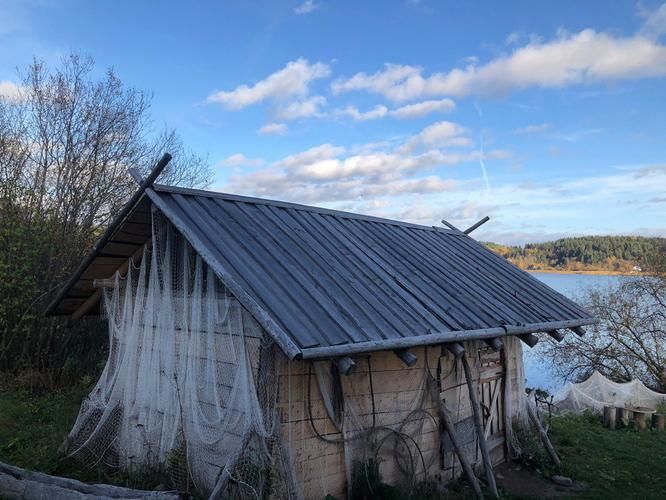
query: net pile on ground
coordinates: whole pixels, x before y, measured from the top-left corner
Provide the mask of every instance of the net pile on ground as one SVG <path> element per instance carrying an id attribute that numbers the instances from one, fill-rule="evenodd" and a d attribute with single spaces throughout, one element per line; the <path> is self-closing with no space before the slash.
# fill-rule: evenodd
<path id="1" fill-rule="evenodd" d="M 569 383 L 564 389 L 554 396 L 553 402 L 559 410 L 564 411 L 581 412 L 587 409 L 598 411 L 603 411 L 604 406 L 612 406 L 622 408 L 643 407 L 655 409 L 660 404 L 666 404 L 666 394 L 655 392 L 648 388 L 640 380 L 634 380 L 624 383 L 617 383 L 610 380 L 596 370 L 588 379 L 579 383 Z"/>

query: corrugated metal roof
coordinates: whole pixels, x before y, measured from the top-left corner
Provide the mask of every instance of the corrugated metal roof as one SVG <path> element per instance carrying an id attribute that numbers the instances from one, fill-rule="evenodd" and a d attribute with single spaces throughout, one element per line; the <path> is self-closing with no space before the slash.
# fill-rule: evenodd
<path id="1" fill-rule="evenodd" d="M 454 339 L 459 332 L 492 331 L 546 331 L 549 325 L 574 326 L 592 323 L 594 319 L 578 305 L 460 232 L 293 204 L 211 192 L 156 186 L 145 193 L 188 239 L 193 246 L 248 307 L 291 356 L 338 346 L 341 353 L 353 345 L 354 351 L 373 350 L 382 345 L 391 346 L 428 343 L 428 339 Z"/>

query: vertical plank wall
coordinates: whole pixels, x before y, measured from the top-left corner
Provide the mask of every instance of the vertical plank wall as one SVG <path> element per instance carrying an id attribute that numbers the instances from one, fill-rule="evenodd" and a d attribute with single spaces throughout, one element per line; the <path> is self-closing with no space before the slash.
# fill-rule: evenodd
<path id="1" fill-rule="evenodd" d="M 419 456 L 418 481 L 423 479 L 422 459 L 426 462 L 429 479 L 445 481 L 461 475 L 461 468 L 445 437 L 441 453 L 436 403 L 431 400 L 423 386 L 426 361 L 431 374 L 440 381 L 440 393 L 460 434 L 468 432 L 472 422 L 468 391 L 460 362 L 455 362 L 453 355 L 440 346 L 412 349 L 419 359 L 414 366 L 408 367 L 390 351 L 377 352 L 353 358 L 357 365 L 356 373 L 340 379 L 345 399 L 356 411 L 360 423 L 364 428 L 372 427 L 372 403 L 369 368 L 371 366 L 375 408 L 375 426 L 389 426 L 396 428 L 409 416 L 409 421 L 403 424 L 403 431 L 411 435 L 416 426 L 420 426 L 420 437 L 417 441 L 423 458 Z M 328 415 L 322 398 L 314 371 L 310 371 L 310 363 L 300 360 L 284 362 L 280 370 L 280 399 L 279 406 L 282 435 L 290 451 L 296 478 L 304 498 L 323 498 L 327 493 L 341 499 L 347 496 L 347 473 L 345 463 L 345 446 L 339 442 L 326 442 L 318 436 L 312 426 L 327 440 L 341 440 L 342 436 Z M 484 425 L 487 429 L 489 447 L 494 464 L 505 460 L 503 358 L 481 342 L 464 343 L 484 415 Z M 383 481 L 393 484 L 405 480 L 393 457 L 392 448 L 381 449 L 380 471 Z M 467 436 L 466 454 L 472 463 L 481 463 L 473 428 L 471 436 Z M 429 413 L 433 418 L 420 411 L 414 412 L 421 397 L 425 397 L 421 408 Z M 310 390 L 312 419 L 308 410 L 308 378 L 312 384 Z M 494 399 L 494 391 L 499 391 Z"/>

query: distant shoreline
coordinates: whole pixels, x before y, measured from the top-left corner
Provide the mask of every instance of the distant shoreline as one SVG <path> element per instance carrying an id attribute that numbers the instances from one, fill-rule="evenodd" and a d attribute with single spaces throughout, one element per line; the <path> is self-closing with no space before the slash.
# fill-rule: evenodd
<path id="1" fill-rule="evenodd" d="M 520 268 L 523 270 L 532 273 L 568 274 L 591 275 L 629 276 L 639 276 L 643 274 L 639 272 L 626 272 L 598 270 L 570 270 L 548 269 L 540 269 L 536 270 L 524 269 Z"/>

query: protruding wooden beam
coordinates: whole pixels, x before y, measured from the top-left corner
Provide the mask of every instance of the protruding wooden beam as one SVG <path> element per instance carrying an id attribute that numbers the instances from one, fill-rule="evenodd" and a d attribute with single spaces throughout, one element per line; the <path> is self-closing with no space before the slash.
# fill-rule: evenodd
<path id="1" fill-rule="evenodd" d="M 406 366 L 411 367 L 415 365 L 419 358 L 412 352 L 408 349 L 393 350 L 394 353 Z"/>
<path id="2" fill-rule="evenodd" d="M 586 331 L 582 326 L 572 327 L 571 329 L 576 335 L 581 336 L 585 335 Z"/>
<path id="3" fill-rule="evenodd" d="M 450 352 L 454 354 L 455 358 L 459 359 L 460 358 L 464 355 L 465 351 L 464 347 L 459 343 L 446 343 L 445 346 Z"/>
<path id="4" fill-rule="evenodd" d="M 450 229 L 457 232 L 462 232 L 457 227 L 447 221 L 443 219 L 442 218 L 441 223 L 446 226 Z"/>
<path id="5" fill-rule="evenodd" d="M 336 364 L 340 373 L 346 376 L 353 374 L 356 370 L 357 366 L 353 359 L 347 356 L 335 359 Z"/>
<path id="6" fill-rule="evenodd" d="M 464 234 L 469 234 L 476 229 L 490 220 L 489 216 L 486 216 L 480 220 L 462 232 L 466 233 Z"/>
<path id="7" fill-rule="evenodd" d="M 102 296 L 102 287 L 96 289 L 94 294 L 89 297 L 71 316 L 68 322 L 68 326 L 71 326 L 75 323 L 95 306 Z M 130 261 L 135 265 L 137 264 L 142 257 L 145 249 L 146 251 L 150 251 L 152 244 L 152 240 L 148 240 L 146 244 L 139 247 L 132 256 L 131 256 L 115 271 L 122 275 L 126 273 L 129 267 Z"/>
<path id="8" fill-rule="evenodd" d="M 561 342 L 565 337 L 564 333 L 561 332 L 557 330 L 551 330 L 546 332 L 548 335 L 558 342 Z"/>
<path id="9" fill-rule="evenodd" d="M 49 304 L 44 313 L 45 316 L 52 314 L 70 290 L 83 275 L 86 270 L 103 249 L 105 245 L 109 242 L 116 231 L 130 214 L 145 192 L 153 183 L 171 160 L 171 154 L 165 153 L 146 178 L 142 182 L 137 190 L 116 216 L 95 246 L 92 252 L 82 261 L 77 269 L 69 278 L 60 290 L 54 300 Z"/>
<path id="10" fill-rule="evenodd" d="M 485 339 L 486 344 L 490 346 L 493 350 L 497 352 L 503 349 L 504 345 L 501 339 L 497 337 L 493 338 L 487 339 Z"/>
<path id="11" fill-rule="evenodd" d="M 533 334 L 529 333 L 531 334 L 525 334 L 517 336 L 521 339 L 519 340 L 523 341 L 526 344 L 531 348 L 533 348 L 537 344 L 539 340 L 537 336 Z"/>

